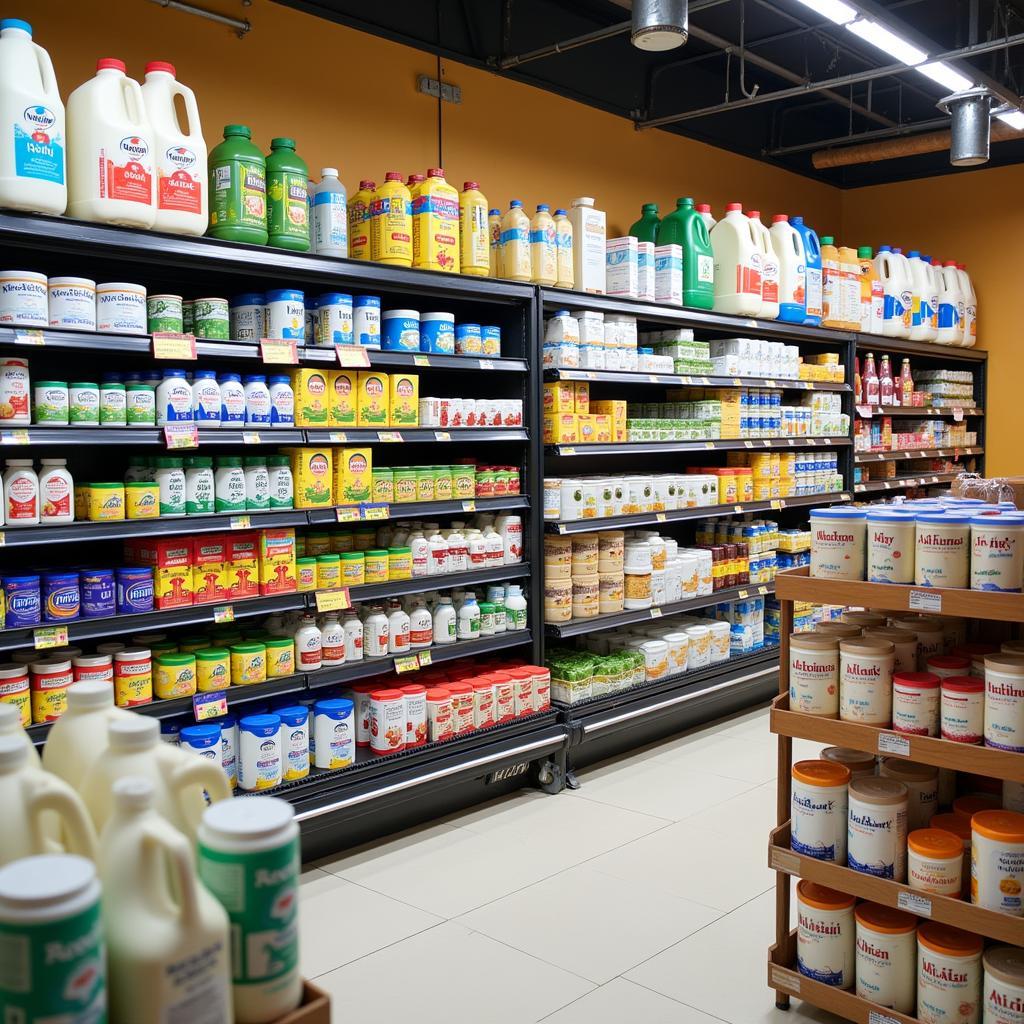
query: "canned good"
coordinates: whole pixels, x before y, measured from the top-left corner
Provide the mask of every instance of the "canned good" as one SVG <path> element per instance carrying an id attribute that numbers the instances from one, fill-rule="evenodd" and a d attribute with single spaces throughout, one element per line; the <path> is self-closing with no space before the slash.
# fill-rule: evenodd
<path id="1" fill-rule="evenodd" d="M 148 333 L 182 333 L 184 329 L 183 316 L 183 301 L 181 296 L 165 294 L 167 295 L 152 295 L 147 298 L 147 325 Z"/>
<path id="2" fill-rule="evenodd" d="M 192 331 L 197 338 L 221 340 L 228 340 L 230 336 L 229 323 L 229 304 L 227 299 L 221 298 L 200 298 L 193 301 L 193 318 Z"/>
<path id="3" fill-rule="evenodd" d="M 227 689 L 232 683 L 231 663 L 230 654 L 227 649 L 219 647 L 205 647 L 195 652 L 198 692 L 212 692 Z"/>

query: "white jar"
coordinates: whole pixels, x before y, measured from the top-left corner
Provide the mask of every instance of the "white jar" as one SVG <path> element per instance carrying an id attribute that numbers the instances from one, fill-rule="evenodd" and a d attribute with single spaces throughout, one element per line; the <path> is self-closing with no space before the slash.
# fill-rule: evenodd
<path id="1" fill-rule="evenodd" d="M 523 554 L 523 529 L 522 518 L 518 515 L 509 514 L 500 516 L 496 522 L 496 528 L 502 540 L 503 546 L 503 560 L 506 565 L 521 563 Z"/>
<path id="2" fill-rule="evenodd" d="M 970 557 L 970 589 L 1000 592 L 1021 592 L 1024 579 L 1024 517 L 1012 514 L 974 516 L 970 521 L 971 552 Z"/>
<path id="3" fill-rule="evenodd" d="M 981 961 L 984 942 L 980 937 L 937 922 L 925 921 L 918 927 L 917 982 L 917 1020 L 922 1024 L 981 1024 L 982 970 Z"/>
<path id="4" fill-rule="evenodd" d="M 457 642 L 457 614 L 449 597 L 440 597 L 433 613 L 433 640 L 435 644 L 445 644 Z"/>
<path id="5" fill-rule="evenodd" d="M 879 765 L 879 777 L 895 780 L 906 787 L 908 800 L 907 809 L 907 832 L 926 827 L 938 809 L 939 769 L 934 766 L 908 761 L 894 757 L 885 757 Z"/>
<path id="6" fill-rule="evenodd" d="M 972 817 L 971 902 L 982 907 L 1019 917 L 1024 917 L 1024 814 L 1005 810 L 988 810 L 975 813 Z"/>
<path id="7" fill-rule="evenodd" d="M 350 609 L 346 614 L 343 624 L 345 643 L 345 656 L 346 662 L 361 661 L 363 657 L 363 624 L 354 611 Z"/>
<path id="8" fill-rule="evenodd" d="M 1007 751 L 1024 752 L 1024 656 L 1003 654 L 985 656 L 985 698 L 984 733 L 985 745 Z"/>
<path id="9" fill-rule="evenodd" d="M 211 458 L 199 456 L 185 458 L 185 490 L 186 514 L 190 516 L 213 514 L 216 508 L 215 497 L 215 480 Z"/>
<path id="10" fill-rule="evenodd" d="M 871 903 L 862 903 L 855 909 L 856 931 L 856 995 L 881 1007 L 891 1008 L 908 1015 L 913 1013 L 916 996 L 916 933 L 917 919 L 909 913 Z"/>
<path id="11" fill-rule="evenodd" d="M 98 385 L 91 382 L 71 382 L 68 389 L 69 399 L 69 422 L 72 427 L 99 427 L 100 394 Z"/>
<path id="12" fill-rule="evenodd" d="M 459 641 L 477 639 L 480 634 L 480 611 L 474 596 L 468 596 L 458 613 L 457 630 L 457 637 Z"/>
<path id="13" fill-rule="evenodd" d="M 221 393 L 221 426 L 242 426 L 246 421 L 246 398 L 245 391 L 238 374 L 234 373 L 227 373 L 219 376 L 218 381 Z"/>
<path id="14" fill-rule="evenodd" d="M 377 659 L 387 657 L 389 652 L 389 628 L 388 619 L 381 606 L 373 606 L 363 623 L 364 630 L 363 635 L 365 657 L 369 659 Z"/>
<path id="15" fill-rule="evenodd" d="M 269 339 L 293 339 L 302 342 L 304 338 L 305 322 L 305 298 L 301 290 L 280 289 L 268 291 L 265 296 L 264 310 L 263 336 Z"/>
<path id="16" fill-rule="evenodd" d="M 419 650 L 429 647 L 433 641 L 433 621 L 431 613 L 426 607 L 422 600 L 418 600 L 409 615 L 409 645 L 412 650 Z"/>
<path id="17" fill-rule="evenodd" d="M 715 622 L 708 625 L 710 644 L 710 664 L 715 664 L 729 659 L 730 654 L 730 637 L 731 631 L 729 622 Z"/>
<path id="18" fill-rule="evenodd" d="M 320 627 L 321 635 L 322 666 L 328 667 L 344 665 L 346 661 L 345 639 L 344 630 L 337 615 L 333 613 L 326 613 Z"/>
<path id="19" fill-rule="evenodd" d="M 246 375 L 244 379 L 245 409 L 245 425 L 250 426 L 270 426 L 271 418 L 271 408 L 270 395 L 265 376 L 261 375 Z"/>
<path id="20" fill-rule="evenodd" d="M 689 639 L 688 660 L 688 671 L 695 671 L 707 667 L 710 663 L 710 633 L 707 626 L 697 624 L 685 627 L 684 631 Z"/>
<path id="21" fill-rule="evenodd" d="M 27 425 L 31 424 L 30 397 L 30 376 L 28 360 L 19 358 L 0 359 L 0 425 L 6 426 Z M 67 404 L 66 391 L 63 396 L 63 405 Z M 59 415 L 49 422 L 60 422 Z M 65 414 L 63 422 L 68 422 Z"/>
<path id="22" fill-rule="evenodd" d="M 507 631 L 524 631 L 528 625 L 527 600 L 522 594 L 520 585 L 509 585 L 509 592 L 505 602 Z M 435 610 L 435 641 L 436 639 L 436 618 L 437 614 Z"/>
<path id="23" fill-rule="evenodd" d="M 959 899 L 963 888 L 963 843 L 959 837 L 942 829 L 931 827 L 911 830 L 908 835 L 908 869 L 907 884 L 915 890 L 943 895 Z"/>
<path id="24" fill-rule="evenodd" d="M 215 372 L 211 370 L 196 370 L 192 385 L 192 402 L 193 418 L 197 425 L 204 428 L 216 428 L 220 426 L 222 401 L 220 387 L 217 381 Z"/>
<path id="25" fill-rule="evenodd" d="M 295 401 L 294 394 L 288 375 L 272 375 L 269 379 L 270 415 L 270 422 L 272 427 L 294 427 L 294 413 Z"/>
<path id="26" fill-rule="evenodd" d="M 5 522 L 10 527 L 39 525 L 40 519 L 40 494 L 39 481 L 31 459 L 8 459 L 5 463 L 6 468 L 2 478 L 2 487 L 4 507 L 0 522 Z"/>
<path id="27" fill-rule="evenodd" d="M 848 788 L 849 800 L 847 865 L 853 870 L 901 882 L 905 880 L 908 794 L 906 786 L 896 780 L 865 776 L 851 780 Z"/>
<path id="28" fill-rule="evenodd" d="M 439 532 L 433 534 L 427 542 L 428 548 L 427 571 L 428 575 L 442 575 L 451 571 L 449 567 L 449 547 L 448 542 Z"/>
<path id="29" fill-rule="evenodd" d="M 940 703 L 940 678 L 929 672 L 893 672 L 892 710 L 892 727 L 894 731 L 908 734 L 934 737 L 939 735 Z"/>
<path id="30" fill-rule="evenodd" d="M 818 578 L 849 580 L 863 580 L 865 576 L 865 550 L 866 516 L 864 511 L 845 506 L 812 510 L 810 514 L 811 550 L 810 576 Z"/>
<path id="31" fill-rule="evenodd" d="M 854 916 L 855 898 L 804 879 L 797 884 L 797 964 L 799 973 L 820 983 L 843 989 L 851 987 L 854 981 L 855 949 L 855 921 Z"/>
<path id="32" fill-rule="evenodd" d="M 837 718 L 839 713 L 839 638 L 805 633 L 795 633 L 790 636 L 789 686 L 790 710 L 827 718 Z"/>
<path id="33" fill-rule="evenodd" d="M 842 865 L 846 862 L 848 803 L 849 768 L 835 762 L 823 760 L 798 761 L 792 768 L 791 830 L 791 848 L 801 855 Z"/>
<path id="34" fill-rule="evenodd" d="M 294 482 L 287 455 L 268 456 L 267 462 L 269 485 L 269 509 L 274 510 L 294 509 Z"/>
<path id="35" fill-rule="evenodd" d="M 155 389 L 150 385 L 131 383 L 126 386 L 126 418 L 128 427 L 151 428 L 155 426 L 156 420 Z"/>
<path id="36" fill-rule="evenodd" d="M 294 635 L 297 669 L 301 672 L 307 672 L 319 670 L 322 666 L 322 635 L 313 617 L 304 615 L 299 626 Z"/>
<path id="37" fill-rule="evenodd" d="M 39 520 L 42 525 L 69 523 L 74 521 L 73 478 L 66 468 L 66 460 L 61 458 L 45 458 L 40 460 L 42 466 L 39 476 Z"/>
<path id="38" fill-rule="evenodd" d="M 193 401 L 192 390 L 186 378 L 185 370 L 169 369 L 164 371 L 161 381 L 156 390 L 156 425 L 160 427 L 170 424 L 193 422 Z M 74 407 L 74 398 L 72 394 L 71 403 Z"/>
<path id="39" fill-rule="evenodd" d="M 420 531 L 415 531 L 408 538 L 406 542 L 410 548 L 411 556 L 412 576 L 418 578 L 428 575 L 429 569 L 429 543 Z"/>
<path id="40" fill-rule="evenodd" d="M 28 271 L 11 270 L 13 271 L 0 271 L 0 326 L 18 326 L 34 328 L 46 328 L 49 323 L 47 295 L 47 275 Z"/>
<path id="41" fill-rule="evenodd" d="M 47 287 L 47 299 L 49 315 L 49 326 L 56 329 L 92 331 L 96 331 L 96 284 L 92 280 L 74 277 L 55 277 L 49 279 Z"/>
<path id="42" fill-rule="evenodd" d="M 879 583 L 912 584 L 914 579 L 915 525 L 916 515 L 912 512 L 903 512 L 887 509 L 869 510 L 866 517 L 867 549 L 867 579 L 871 582 Z"/>
<path id="43" fill-rule="evenodd" d="M 504 543 L 500 535 L 496 532 L 492 526 L 486 526 L 483 530 L 483 537 L 486 547 L 486 564 L 491 567 L 496 567 L 504 564 Z"/>
<path id="44" fill-rule="evenodd" d="M 183 459 L 167 456 L 159 456 L 156 460 L 156 468 L 153 481 L 159 485 L 159 513 L 161 517 L 176 517 L 186 515 L 187 508 L 186 481 L 183 465 Z"/>
<path id="45" fill-rule="evenodd" d="M 99 414 L 101 427 L 127 427 L 127 412 L 126 391 L 125 384 L 112 380 L 101 383 L 100 388 L 100 401 Z"/>
<path id="46" fill-rule="evenodd" d="M 916 633 L 908 629 L 886 626 L 865 629 L 862 636 L 866 639 L 891 642 L 894 647 L 895 658 L 894 665 L 894 673 L 901 672 L 916 672 L 918 668 L 918 642 Z M 817 630 L 822 630 L 820 625 Z"/>
<path id="47" fill-rule="evenodd" d="M 561 502 L 561 479 L 552 477 L 545 477 L 543 488 L 543 519 L 551 521 L 555 521 L 568 518 L 562 515 Z"/>
<path id="48" fill-rule="evenodd" d="M 1024 951 L 1018 947 L 1001 946 L 988 948 L 983 957 L 983 997 L 984 1013 L 983 1024 L 1024 1024 Z"/>
<path id="49" fill-rule="evenodd" d="M 470 567 L 468 545 L 465 537 L 460 530 L 456 529 L 447 535 L 448 555 L 448 572 L 466 572 Z"/>
<path id="50" fill-rule="evenodd" d="M 234 456 L 226 456 L 217 458 L 215 474 L 215 512 L 220 513 L 241 513 L 246 511 L 246 485 L 240 457 Z"/>
<path id="51" fill-rule="evenodd" d="M 264 511 L 269 509 L 270 497 L 270 481 L 265 459 L 259 456 L 244 458 L 244 474 L 246 502 L 245 506 L 247 511 Z"/>
<path id="52" fill-rule="evenodd" d="M 642 643 L 639 648 L 644 657 L 645 663 L 645 682 L 652 682 L 666 677 L 669 673 L 669 663 L 668 659 L 669 645 L 665 640 L 649 640 Z"/>
<path id="53" fill-rule="evenodd" d="M 392 655 L 400 655 L 407 654 L 410 649 L 410 633 L 411 625 L 409 616 L 401 607 L 398 602 L 394 602 L 390 608 L 387 616 L 388 632 L 388 653 Z"/>
<path id="54" fill-rule="evenodd" d="M 890 726 L 892 711 L 892 677 L 895 654 L 893 644 L 887 641 L 874 641 L 861 638 L 840 641 L 839 716 L 840 720 L 884 727 Z"/>
<path id="55" fill-rule="evenodd" d="M 957 513 L 924 513 L 917 516 L 915 556 L 915 583 L 920 586 L 955 588 L 965 588 L 969 585 L 971 516 Z"/>
<path id="56" fill-rule="evenodd" d="M 109 282 L 96 285 L 96 328 L 99 332 L 140 335 L 147 333 L 147 291 L 142 285 L 123 282 Z"/>

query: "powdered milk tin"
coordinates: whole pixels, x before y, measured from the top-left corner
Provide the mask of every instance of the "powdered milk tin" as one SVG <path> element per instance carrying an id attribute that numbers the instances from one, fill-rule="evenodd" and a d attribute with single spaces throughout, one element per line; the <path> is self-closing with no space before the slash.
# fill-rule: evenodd
<path id="1" fill-rule="evenodd" d="M 1021 592 L 1024 573 L 1024 516 L 1009 514 L 973 516 L 970 521 L 970 585 L 971 589 L 1001 592 Z"/>
<path id="2" fill-rule="evenodd" d="M 900 758 L 888 757 L 883 759 L 879 767 L 879 777 L 894 779 L 906 787 L 908 795 L 907 822 L 908 831 L 926 827 L 938 808 L 938 767 L 907 761 Z"/>
<path id="3" fill-rule="evenodd" d="M 11 270 L 13 271 L 0 271 L 0 326 L 18 326 L 34 328 L 46 328 L 49 324 L 46 275 L 29 271 Z"/>
<path id="4" fill-rule="evenodd" d="M 1020 917 L 1024 916 L 1024 814 L 1003 810 L 986 810 L 974 814 L 971 819 L 972 835 L 971 900 L 976 905 Z"/>
<path id="5" fill-rule="evenodd" d="M 74 277 L 55 277 L 49 279 L 47 289 L 48 294 L 49 326 L 60 329 L 96 331 L 96 284 L 92 280 Z"/>
<path id="6" fill-rule="evenodd" d="M 791 710 L 823 717 L 836 718 L 839 713 L 839 638 L 805 633 L 797 633 L 790 636 L 789 689 Z"/>
<path id="7" fill-rule="evenodd" d="M 984 944 L 980 937 L 937 922 L 927 921 L 921 923 L 918 930 L 917 981 L 917 1019 L 923 1024 L 979 1024 L 981 1009 L 982 975 L 981 957 Z"/>
<path id="8" fill-rule="evenodd" d="M 895 731 L 914 735 L 935 736 L 939 735 L 940 701 L 940 678 L 931 672 L 893 672 L 892 727 Z"/>
<path id="9" fill-rule="evenodd" d="M 955 588 L 967 588 L 969 581 L 971 516 L 949 512 L 940 514 L 930 513 L 921 514 L 917 517 L 915 557 L 915 583 L 920 586 Z"/>
<path id="10" fill-rule="evenodd" d="M 910 584 L 914 578 L 915 526 L 916 517 L 914 513 L 883 509 L 873 511 L 869 509 L 867 513 L 867 577 L 869 581 L 879 583 Z"/>
<path id="11" fill-rule="evenodd" d="M 930 827 L 910 831 L 908 835 L 908 884 L 912 889 L 960 898 L 963 886 L 963 843 L 957 835 L 939 828 Z"/>
<path id="12" fill-rule="evenodd" d="M 855 910 L 856 932 L 856 995 L 884 1007 L 891 1008 L 910 1015 L 914 1010 L 916 995 L 916 935 L 917 919 L 908 913 L 871 903 L 862 903 Z"/>
<path id="13" fill-rule="evenodd" d="M 822 860 L 844 864 L 846 857 L 847 823 L 847 788 L 850 781 L 849 768 L 835 762 L 823 760 L 808 760 L 795 763 L 792 769 L 791 831 L 791 848 L 800 854 Z"/>
<path id="14" fill-rule="evenodd" d="M 984 658 L 985 692 L 984 735 L 985 745 L 1008 751 L 1024 752 L 1024 656 L 996 654 Z"/>
<path id="15" fill-rule="evenodd" d="M 265 790 L 280 784 L 282 780 L 281 720 L 277 714 L 259 714 L 245 717 L 239 720 L 238 782 L 239 788 L 250 791 Z"/>
<path id="16" fill-rule="evenodd" d="M 844 989 L 853 985 L 855 953 L 855 925 L 854 914 L 855 898 L 806 880 L 801 880 L 797 886 L 797 966 L 801 974 L 821 983 Z"/>
<path id="17" fill-rule="evenodd" d="M 96 328 L 99 332 L 131 334 L 145 334 L 147 327 L 146 289 L 142 285 L 124 282 L 107 282 L 96 285 Z"/>
<path id="18" fill-rule="evenodd" d="M 1002 946 L 989 948 L 983 956 L 983 1024 L 1024 1024 L 1024 950 L 1017 947 Z"/>
<path id="19" fill-rule="evenodd" d="M 839 716 L 841 720 L 886 727 L 891 723 L 892 707 L 892 677 L 895 654 L 893 644 L 887 641 L 877 641 L 860 638 L 840 641 Z"/>
<path id="20" fill-rule="evenodd" d="M 866 512 L 846 506 L 824 509 L 812 509 L 810 513 L 810 525 L 812 541 L 810 575 L 817 578 L 853 580 L 863 580 L 865 572 L 865 550 Z"/>
<path id="21" fill-rule="evenodd" d="M 906 786 L 896 780 L 873 777 L 862 777 L 851 780 L 848 788 L 849 800 L 847 864 L 853 870 L 901 882 L 905 880 L 908 793 Z"/>
<path id="22" fill-rule="evenodd" d="M 941 685 L 940 718 L 940 733 L 942 738 L 955 742 L 974 744 L 981 744 L 984 737 L 985 681 L 966 675 L 943 679 Z"/>

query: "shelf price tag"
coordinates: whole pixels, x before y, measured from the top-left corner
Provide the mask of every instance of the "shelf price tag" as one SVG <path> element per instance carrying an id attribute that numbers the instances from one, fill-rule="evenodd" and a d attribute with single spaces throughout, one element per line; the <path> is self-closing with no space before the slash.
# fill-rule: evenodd
<path id="1" fill-rule="evenodd" d="M 329 439 L 331 443 L 346 443 L 347 439 L 347 436 L 345 432 L 333 431 L 329 435 Z"/>
<path id="2" fill-rule="evenodd" d="M 152 354 L 154 359 L 183 360 L 196 360 L 197 356 L 195 336 L 191 334 L 168 332 L 159 332 L 152 335 Z"/>
<path id="3" fill-rule="evenodd" d="M 362 346 L 348 345 L 336 345 L 335 350 L 339 366 L 345 368 L 370 367 L 369 351 Z"/>
<path id="4" fill-rule="evenodd" d="M 908 602 L 908 606 L 911 610 L 922 611 L 937 613 L 941 612 L 942 602 L 942 596 L 940 593 L 930 592 L 926 590 L 911 590 Z"/>
<path id="5" fill-rule="evenodd" d="M 227 696 L 226 691 L 196 693 L 193 697 L 193 706 L 195 721 L 201 722 L 225 716 L 228 711 Z"/>
<path id="6" fill-rule="evenodd" d="M 402 442 L 404 439 L 400 431 L 378 431 L 377 434 L 378 441 L 383 442 Z"/>
<path id="7" fill-rule="evenodd" d="M 771 388 L 776 388 L 777 384 L 775 380 L 771 379 L 767 379 L 765 382 L 766 387 Z"/>
<path id="8" fill-rule="evenodd" d="M 279 364 L 298 365 L 298 348 L 296 339 L 269 339 L 263 338 L 259 343 L 261 358 L 262 362 L 268 364 Z"/>
<path id="9" fill-rule="evenodd" d="M 415 654 L 405 655 L 394 659 L 394 668 L 396 673 L 401 674 L 412 671 L 417 671 L 420 667 L 419 657 Z"/>
<path id="10" fill-rule="evenodd" d="M 664 512 L 656 513 L 656 522 L 665 522 L 667 517 Z"/>
<path id="11" fill-rule="evenodd" d="M 964 411 L 962 407 L 954 407 L 953 412 L 953 418 L 955 422 L 962 422 L 964 418 Z"/>
<path id="12" fill-rule="evenodd" d="M 315 596 L 317 612 L 322 612 L 346 610 L 351 607 L 349 588 L 341 588 L 336 590 L 317 591 Z"/>
<path id="13" fill-rule="evenodd" d="M 4 531 L 0 531 L 0 547 L 5 546 L 5 535 Z"/>
<path id="14" fill-rule="evenodd" d="M 194 449 L 199 447 L 199 438 L 198 427 L 194 424 L 168 424 L 163 429 L 166 446 L 168 450 L 188 449 Z"/>
<path id="15" fill-rule="evenodd" d="M 42 330 L 34 329 L 16 329 L 14 339 L 16 344 L 37 346 L 41 346 L 45 345 L 45 338 Z"/>
<path id="16" fill-rule="evenodd" d="M 876 1011 L 869 1011 L 868 1024 L 899 1024 L 898 1020 L 886 1014 Z"/>
<path id="17" fill-rule="evenodd" d="M 230 521 L 230 530 L 242 530 L 251 528 L 251 517 L 247 514 L 243 515 L 231 516 Z"/>
<path id="18" fill-rule="evenodd" d="M 771 500 L 770 505 L 771 509 L 776 510 L 780 510 L 785 506 L 785 502 L 779 499 Z"/>
<path id="19" fill-rule="evenodd" d="M 30 436 L 28 430 L 13 430 L 15 431 L 0 432 L 0 444 L 5 445 L 28 445 L 30 442 Z"/>
<path id="20" fill-rule="evenodd" d="M 741 599 L 745 599 L 748 597 L 749 591 L 745 589 L 738 590 L 738 597 Z"/>
<path id="21" fill-rule="evenodd" d="M 932 901 L 928 898 L 916 892 L 902 891 L 898 894 L 898 908 L 920 916 L 928 917 L 932 917 Z"/>
<path id="22" fill-rule="evenodd" d="M 336 521 L 340 523 L 356 522 L 360 520 L 360 510 L 358 506 L 348 506 L 344 507 L 336 507 L 335 511 L 336 515 Z"/>
<path id="23" fill-rule="evenodd" d="M 559 454 L 571 456 L 576 454 L 575 447 L 570 446 L 568 447 L 560 447 Z"/>
<path id="24" fill-rule="evenodd" d="M 775 965 L 771 965 L 771 969 L 770 980 L 772 987 L 793 993 L 799 996 L 801 989 L 801 978 L 791 976 Z"/>
<path id="25" fill-rule="evenodd" d="M 413 365 L 421 367 L 427 367 L 431 366 L 429 357 L 426 355 L 413 355 Z"/>
<path id="26" fill-rule="evenodd" d="M 479 367 L 482 369 L 494 369 L 494 364 L 493 360 L 489 359 L 479 359 Z M 593 380 L 593 375 L 591 375 L 591 376 Z"/>
<path id="27" fill-rule="evenodd" d="M 435 440 L 443 442 L 447 442 L 452 440 L 450 432 L 446 431 L 434 431 Z"/>
<path id="28" fill-rule="evenodd" d="M 64 625 L 38 628 L 33 631 L 34 648 L 40 650 L 68 646 L 68 627 Z"/>
<path id="29" fill-rule="evenodd" d="M 378 521 L 390 519 L 390 506 L 387 504 L 380 503 L 360 506 L 360 519 L 367 521 Z"/>
<path id="30" fill-rule="evenodd" d="M 469 499 L 461 501 L 461 507 L 464 512 L 472 512 L 476 510 L 476 503 L 474 499 Z"/>
<path id="31" fill-rule="evenodd" d="M 767 586 L 761 585 L 757 587 L 759 595 L 763 596 L 769 594 L 769 587 Z"/>
<path id="32" fill-rule="evenodd" d="M 233 605 L 220 605 L 213 608 L 213 618 L 215 624 L 232 623 L 235 619 Z"/>
<path id="33" fill-rule="evenodd" d="M 650 608 L 650 618 L 658 618 L 662 616 L 662 610 L 659 608 Z"/>
<path id="34" fill-rule="evenodd" d="M 753 440 L 745 440 L 743 443 L 744 447 L 751 450 L 754 446 Z"/>
<path id="35" fill-rule="evenodd" d="M 430 650 L 423 650 L 418 653 L 417 657 L 420 668 L 429 667 L 432 663 L 432 656 Z"/>
<path id="36" fill-rule="evenodd" d="M 877 748 L 879 753 L 892 754 L 907 757 L 911 756 L 911 746 L 909 736 L 883 731 L 878 734 Z"/>
<path id="37" fill-rule="evenodd" d="M 738 387 L 742 385 L 742 382 L 740 378 L 733 378 L 732 381 L 733 386 L 734 386 Z"/>

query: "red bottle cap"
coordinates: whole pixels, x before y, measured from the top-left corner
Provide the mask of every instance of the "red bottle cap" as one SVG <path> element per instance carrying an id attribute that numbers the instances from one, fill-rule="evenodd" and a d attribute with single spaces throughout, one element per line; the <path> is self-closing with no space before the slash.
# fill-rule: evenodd
<path id="1" fill-rule="evenodd" d="M 772 223 L 788 222 L 788 215 L 784 214 L 775 214 L 772 219 Z"/>
<path id="2" fill-rule="evenodd" d="M 479 190 L 479 184 L 474 181 L 466 181 L 463 185 L 463 191 L 472 190 Z"/>
<path id="3" fill-rule="evenodd" d="M 156 72 L 165 72 L 169 74 L 173 77 L 176 77 L 176 69 L 172 63 L 161 61 L 151 61 L 145 65 L 145 73 Z"/>
<path id="4" fill-rule="evenodd" d="M 398 172 L 394 172 L 390 171 L 385 174 L 385 181 L 395 181 L 402 182 L 402 175 Z"/>
<path id="5" fill-rule="evenodd" d="M 126 65 L 122 60 L 114 58 L 102 58 L 97 61 L 97 71 L 107 69 L 113 69 L 125 73 L 126 71 Z"/>
<path id="6" fill-rule="evenodd" d="M 738 211 L 742 210 L 742 203 L 729 203 L 726 207 L 726 212 Z"/>
<path id="7" fill-rule="evenodd" d="M 441 168 L 428 168 L 427 173 L 428 177 L 435 177 L 444 178 L 444 170 Z"/>

